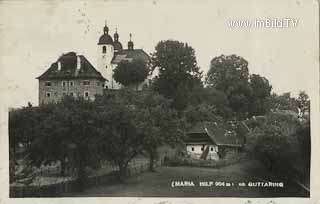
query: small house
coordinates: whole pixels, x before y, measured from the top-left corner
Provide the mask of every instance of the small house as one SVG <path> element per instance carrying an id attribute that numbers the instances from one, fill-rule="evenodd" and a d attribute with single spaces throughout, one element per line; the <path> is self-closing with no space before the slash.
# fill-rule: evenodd
<path id="1" fill-rule="evenodd" d="M 214 160 L 218 160 L 224 157 L 225 153 L 230 150 L 235 150 L 237 151 L 243 147 L 245 143 L 245 137 L 241 136 L 235 132 L 230 130 L 226 130 L 220 127 L 219 127 L 217 123 L 203 122 L 199 122 L 192 128 L 187 132 L 187 138 L 185 141 L 187 153 L 190 157 L 195 159 Z"/>

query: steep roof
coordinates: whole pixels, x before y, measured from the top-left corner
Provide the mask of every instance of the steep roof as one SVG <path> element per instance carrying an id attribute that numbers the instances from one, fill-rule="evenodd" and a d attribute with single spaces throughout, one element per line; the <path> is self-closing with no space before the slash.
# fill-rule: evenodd
<path id="1" fill-rule="evenodd" d="M 112 64 L 117 64 L 124 60 L 130 61 L 135 60 L 142 60 L 146 62 L 149 60 L 149 55 L 141 49 L 135 49 L 133 50 L 125 49 L 120 52 L 116 53 L 112 60 Z"/>
<path id="2" fill-rule="evenodd" d="M 75 79 L 77 78 L 82 79 L 95 78 L 101 80 L 105 80 L 101 74 L 101 73 L 97 71 L 89 61 L 82 55 L 78 55 L 77 56 L 75 52 L 70 52 L 68 53 L 63 55 L 59 57 L 57 61 L 51 64 L 50 68 L 45 71 L 41 76 L 40 76 L 36 78 L 40 80 L 57 79 Z"/>
<path id="3" fill-rule="evenodd" d="M 215 144 L 219 146 L 232 146 L 239 147 L 243 145 L 244 144 L 244 140 L 236 135 L 232 134 L 227 134 L 229 133 L 225 130 L 219 127 L 216 123 L 205 122 L 202 122 L 198 123 L 191 129 L 187 132 L 188 138 L 186 139 L 186 143 L 201 143 L 199 142 L 207 143 L 211 143 Z"/>

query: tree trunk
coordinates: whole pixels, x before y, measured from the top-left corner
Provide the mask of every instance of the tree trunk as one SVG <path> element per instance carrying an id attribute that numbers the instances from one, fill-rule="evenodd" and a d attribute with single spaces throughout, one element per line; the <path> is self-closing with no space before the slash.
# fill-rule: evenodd
<path id="1" fill-rule="evenodd" d="M 60 163 L 61 161 L 61 167 L 60 176 L 64 177 L 65 176 L 65 172 L 66 166 L 65 158 L 61 159 Z"/>
<path id="2" fill-rule="evenodd" d="M 155 172 L 154 166 L 154 162 L 155 158 L 154 154 L 150 154 L 149 161 L 149 171 L 154 172 Z"/>
<path id="3" fill-rule="evenodd" d="M 119 165 L 118 163 L 119 169 L 119 181 L 124 182 L 125 176 L 126 178 L 127 165 L 126 165 L 122 163 L 120 163 Z"/>

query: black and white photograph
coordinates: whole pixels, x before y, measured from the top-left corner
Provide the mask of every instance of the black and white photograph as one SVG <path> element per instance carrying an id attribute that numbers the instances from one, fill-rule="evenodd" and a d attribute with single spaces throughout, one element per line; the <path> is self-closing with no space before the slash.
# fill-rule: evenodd
<path id="1" fill-rule="evenodd" d="M 182 203 L 198 203 L 197 199 L 205 198 L 208 203 L 229 203 L 253 204 L 278 203 L 317 203 L 320 184 L 317 174 L 319 167 L 319 128 L 319 1 L 290 0 L 278 1 L 247 0 L 243 1 L 185 1 L 153 0 L 131 1 L 124 0 L 68 1 L 5 0 L 0 2 L 0 61 L 2 117 L 1 124 L 1 189 L 4 193 L 4 203 L 45 202 L 60 203 L 59 198 L 63 201 L 96 198 L 87 202 L 107 202 L 109 198 L 118 199 L 117 203 L 124 203 L 126 199 L 140 199 L 157 198 L 161 200 L 147 203 L 174 204 L 170 199 L 183 198 Z"/>

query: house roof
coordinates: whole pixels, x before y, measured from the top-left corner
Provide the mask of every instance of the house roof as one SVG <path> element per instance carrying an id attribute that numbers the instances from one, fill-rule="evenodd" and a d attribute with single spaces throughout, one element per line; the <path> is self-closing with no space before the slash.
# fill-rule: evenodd
<path id="1" fill-rule="evenodd" d="M 140 49 L 128 50 L 130 49 L 125 49 L 121 51 L 117 53 L 116 53 L 112 60 L 112 64 L 117 64 L 124 60 L 130 61 L 135 60 L 142 60 L 146 62 L 149 60 L 149 56 L 144 50 Z"/>
<path id="2" fill-rule="evenodd" d="M 77 56 L 75 52 L 69 52 L 59 57 L 57 61 L 51 64 L 50 68 L 45 71 L 41 76 L 40 76 L 36 78 L 40 80 L 55 79 L 86 79 L 93 78 L 106 81 L 105 80 L 101 74 L 101 73 L 97 71 L 89 61 L 82 55 L 78 55 Z"/>
<path id="3" fill-rule="evenodd" d="M 186 141 L 186 143 L 197 143 L 201 142 L 206 143 L 213 143 L 219 146 L 241 146 L 245 143 L 244 142 L 243 138 L 238 137 L 238 135 L 234 134 L 228 134 L 227 130 L 220 128 L 217 123 L 203 122 L 199 122 L 201 123 L 197 123 L 191 130 L 187 132 L 188 137 Z"/>

